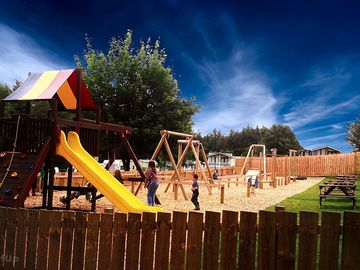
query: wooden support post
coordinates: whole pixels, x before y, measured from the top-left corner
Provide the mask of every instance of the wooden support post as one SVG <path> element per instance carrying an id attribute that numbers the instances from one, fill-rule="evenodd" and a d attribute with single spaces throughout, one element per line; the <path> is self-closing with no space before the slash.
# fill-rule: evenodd
<path id="1" fill-rule="evenodd" d="M 209 179 L 210 179 L 212 180 L 208 182 L 213 183 L 212 179 L 212 175 L 211 170 L 209 166 L 208 159 L 207 161 L 206 153 L 202 144 L 200 144 L 201 148 L 202 155 L 207 169 L 209 175 Z"/>
<path id="2" fill-rule="evenodd" d="M 66 192 L 67 190 L 66 208 L 68 210 L 70 210 L 71 202 L 71 195 L 72 179 L 73 167 L 69 162 L 68 167 L 68 172 L 67 183 Z"/>
<path id="3" fill-rule="evenodd" d="M 196 150 L 193 144 L 191 144 L 191 147 L 195 158 L 196 164 L 197 162 L 199 169 L 200 167 L 201 174 L 204 181 L 206 183 L 208 182 L 206 176 L 202 167 L 200 163 L 199 158 L 197 154 Z M 210 195 L 212 194 L 211 187 L 207 185 L 207 188 Z"/>
<path id="4" fill-rule="evenodd" d="M 198 144 L 197 143 L 195 147 L 197 156 L 199 157 L 200 151 L 200 145 Z M 198 165 L 198 163 L 196 163 L 195 168 L 195 173 L 198 174 L 198 170 L 200 169 L 199 166 L 202 167 L 200 161 Z M 209 177 L 211 177 L 210 175 Z"/>
<path id="5" fill-rule="evenodd" d="M 44 175 L 42 179 L 42 208 L 46 208 L 47 200 L 48 188 L 49 170 L 48 165 L 48 161 L 45 161 L 44 170 Z"/>
<path id="6" fill-rule="evenodd" d="M 189 149 L 191 144 L 192 144 L 192 139 L 191 137 L 188 141 L 188 142 L 185 148 L 182 152 L 182 154 L 179 161 L 178 160 L 177 168 L 181 167 L 184 159 Z M 174 181 L 176 174 L 175 170 L 170 179 L 170 182 Z M 171 184 L 169 183 L 165 189 L 165 193 L 167 192 Z"/>
<path id="7" fill-rule="evenodd" d="M 220 202 L 222 205 L 224 202 L 224 191 L 225 189 L 223 184 L 221 187 Z"/>
<path id="8" fill-rule="evenodd" d="M 131 181 L 131 193 L 135 194 L 135 182 L 133 181 Z"/>
<path id="9" fill-rule="evenodd" d="M 248 181 L 247 186 L 247 197 L 250 197 L 250 189 L 251 185 Z"/>
<path id="10" fill-rule="evenodd" d="M 153 154 L 151 158 L 151 160 L 155 160 L 158 155 L 161 148 L 167 135 L 167 134 L 165 131 L 162 135 L 162 136 Z"/>
<path id="11" fill-rule="evenodd" d="M 179 182 L 181 181 L 181 177 L 178 170 L 177 165 L 175 162 L 175 161 L 171 152 L 171 150 L 166 138 L 164 140 L 164 144 L 169 157 L 173 168 L 174 169 Z M 187 200 L 187 196 L 184 188 L 183 185 L 180 184 L 180 187 L 182 192 L 185 199 L 186 200 Z M 164 134 L 166 134 L 165 132 Z"/>

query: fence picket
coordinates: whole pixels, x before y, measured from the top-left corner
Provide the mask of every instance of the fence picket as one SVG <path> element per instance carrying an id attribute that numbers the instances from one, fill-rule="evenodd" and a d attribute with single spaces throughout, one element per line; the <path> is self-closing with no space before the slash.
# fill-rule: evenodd
<path id="1" fill-rule="evenodd" d="M 49 256 L 48 265 L 48 269 L 58 269 L 59 260 L 60 246 L 61 227 L 62 219 L 62 212 L 57 212 L 53 211 L 52 213 L 51 211 L 51 216 L 49 232 L 50 237 L 49 240 L 49 249 L 51 252 L 51 256 Z M 33 211 L 29 211 L 29 216 L 30 214 Z"/>
<path id="2" fill-rule="evenodd" d="M 175 270 L 178 269 L 184 269 L 185 265 L 185 250 L 186 236 L 187 214 L 183 212 L 173 212 L 173 225 L 172 232 L 171 247 L 170 268 Z"/>
<path id="3" fill-rule="evenodd" d="M 103 269 L 105 270 L 110 269 L 111 258 L 112 250 L 112 239 L 113 219 L 113 215 L 104 213 L 102 215 L 101 213 L 100 231 L 99 248 L 99 252 L 98 269 Z"/>
<path id="4" fill-rule="evenodd" d="M 25 266 L 25 254 L 26 240 L 27 228 L 28 210 L 26 209 L 20 209 L 18 210 L 17 221 L 17 234 L 15 246 L 16 246 L 16 256 L 17 260 L 15 262 L 15 269 L 23 270 Z"/>
<path id="5" fill-rule="evenodd" d="M 28 214 L 28 224 L 27 237 L 26 258 L 26 268 L 29 269 L 35 269 L 36 263 L 37 242 L 38 230 L 39 215 L 39 211 L 37 210 L 30 210 Z"/>
<path id="6" fill-rule="evenodd" d="M 156 238 L 155 259 L 155 269 L 158 270 L 166 269 L 167 270 L 169 265 L 169 249 L 170 245 L 169 240 L 170 240 L 171 220 L 171 214 L 169 213 L 158 213 L 157 222 Z"/>
<path id="7" fill-rule="evenodd" d="M 298 265 L 298 269 L 304 269 L 315 270 L 316 268 L 317 245 L 318 231 L 318 217 L 319 217 L 318 213 L 306 212 L 301 211 L 300 214 L 299 237 L 299 244 Z"/>
<path id="8" fill-rule="evenodd" d="M 297 213 L 285 212 L 281 211 L 277 213 L 278 222 L 278 231 L 277 248 L 276 269 L 282 269 L 286 270 L 295 269 L 295 256 L 297 232 Z"/>
<path id="9" fill-rule="evenodd" d="M 186 269 L 191 270 L 201 269 L 201 256 L 202 246 L 203 224 L 203 214 L 198 212 L 190 212 L 189 215 L 188 227 L 187 250 L 187 265 Z"/>
<path id="10" fill-rule="evenodd" d="M 75 216 L 74 237 L 73 257 L 72 260 L 72 269 L 83 269 L 84 264 L 85 250 L 85 241 L 87 222 L 87 214 L 82 212 L 76 212 Z"/>
<path id="11" fill-rule="evenodd" d="M 343 269 L 352 270 L 359 269 L 360 263 L 360 258 L 359 254 L 360 246 L 360 213 L 352 212 L 344 212 L 343 233 L 343 250 L 342 248 L 343 253 L 342 260 Z"/>
<path id="12" fill-rule="evenodd" d="M 219 247 L 220 225 L 220 213 L 206 211 L 205 216 L 204 242 L 204 248 L 203 265 L 204 269 L 208 270 L 218 269 Z"/>
<path id="13" fill-rule="evenodd" d="M 94 269 L 95 270 L 97 268 L 98 252 L 98 242 L 99 230 L 100 218 L 100 214 L 96 213 L 90 213 L 92 214 L 88 214 L 88 223 L 86 239 L 85 252 L 85 269 L 90 270 Z"/>
<path id="14" fill-rule="evenodd" d="M 144 270 L 151 269 L 153 268 L 154 256 L 154 247 L 155 233 L 156 227 L 155 216 L 157 216 L 153 213 L 143 213 L 142 232 L 141 243 L 140 270 Z"/>
<path id="15" fill-rule="evenodd" d="M 51 212 L 47 210 L 40 210 L 39 219 L 39 228 L 38 249 L 38 266 L 44 269 L 46 269 L 48 260 L 48 253 L 49 233 L 49 232 Z M 19 234 L 19 229 L 18 232 Z"/>
<path id="16" fill-rule="evenodd" d="M 328 212 L 322 212 L 321 220 L 322 220 L 320 232 L 320 255 L 319 270 L 327 270 L 338 269 L 339 244 L 340 228 L 340 217 L 341 217 L 340 213 Z"/>
<path id="17" fill-rule="evenodd" d="M 114 222 L 113 243 L 112 256 L 111 265 L 111 269 L 114 270 L 123 269 L 124 267 L 125 248 L 126 230 L 127 218 L 126 214 L 119 213 L 115 213 L 114 218 Z"/>
<path id="18" fill-rule="evenodd" d="M 275 213 L 271 212 L 259 211 L 259 236 L 258 259 L 258 270 L 270 270 L 275 269 L 275 265 L 276 243 L 276 228 L 276 217 Z"/>
<path id="19" fill-rule="evenodd" d="M 4 258 L 4 250 L 6 230 L 6 219 L 7 221 L 6 214 L 6 208 L 0 207 L 0 258 Z M 4 260 L 0 260 L 0 270 L 3 266 Z"/>
<path id="20" fill-rule="evenodd" d="M 127 238 L 126 253 L 126 264 L 125 262 L 126 269 L 137 269 L 139 260 L 139 253 L 140 239 L 141 219 L 141 215 L 139 214 L 129 213 L 128 218 Z"/>
<path id="21" fill-rule="evenodd" d="M 6 217 L 7 215 L 6 231 L 5 252 L 5 256 L 0 259 L 4 260 L 4 268 L 5 270 L 9 269 L 13 269 L 14 265 L 15 253 L 15 242 L 16 230 L 17 210 L 13 208 L 8 208 L 7 210 Z"/>
<path id="22" fill-rule="evenodd" d="M 237 247 L 238 225 L 238 212 L 228 211 L 223 211 L 222 216 L 221 239 L 221 244 L 220 265 L 220 269 L 236 269 L 236 263 L 237 255 L 236 257 Z"/>
<path id="23" fill-rule="evenodd" d="M 256 246 L 256 230 L 257 214 L 252 212 L 240 212 L 240 225 L 239 248 L 239 254 L 238 265 L 240 270 L 251 270 L 255 268 Z"/>
<path id="24" fill-rule="evenodd" d="M 63 218 L 62 231 L 61 242 L 60 263 L 60 270 L 65 269 L 63 270 L 71 269 L 71 259 L 73 243 L 74 218 L 75 214 L 73 211 L 65 211 L 67 212 L 63 212 Z"/>

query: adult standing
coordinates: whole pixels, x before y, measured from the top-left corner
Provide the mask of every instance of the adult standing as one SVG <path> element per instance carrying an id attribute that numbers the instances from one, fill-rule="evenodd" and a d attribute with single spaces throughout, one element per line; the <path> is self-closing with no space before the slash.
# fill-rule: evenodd
<path id="1" fill-rule="evenodd" d="M 156 161 L 152 160 L 150 161 L 149 162 L 148 167 L 145 174 L 145 186 L 148 190 L 147 197 L 149 206 L 154 206 L 155 204 L 155 197 L 156 191 L 158 188 L 159 184 L 157 176 L 157 172 L 155 166 L 155 162 Z"/>

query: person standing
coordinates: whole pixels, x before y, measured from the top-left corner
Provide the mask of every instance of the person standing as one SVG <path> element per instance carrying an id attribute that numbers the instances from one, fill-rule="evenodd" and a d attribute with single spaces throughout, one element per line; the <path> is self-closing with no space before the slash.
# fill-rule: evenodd
<path id="1" fill-rule="evenodd" d="M 199 175 L 195 174 L 193 176 L 192 191 L 192 196 L 191 200 L 195 207 L 194 211 L 195 210 L 196 211 L 200 210 L 198 199 L 199 193 L 199 186 L 197 180 L 198 180 L 198 176 Z"/>
<path id="2" fill-rule="evenodd" d="M 149 189 L 148 190 L 147 197 L 149 207 L 150 206 L 154 206 L 155 204 L 155 197 L 156 191 L 158 188 L 159 184 L 157 176 L 157 172 L 155 166 L 155 162 L 156 161 L 152 160 L 150 161 L 149 162 L 148 167 L 145 174 L 145 188 Z"/>

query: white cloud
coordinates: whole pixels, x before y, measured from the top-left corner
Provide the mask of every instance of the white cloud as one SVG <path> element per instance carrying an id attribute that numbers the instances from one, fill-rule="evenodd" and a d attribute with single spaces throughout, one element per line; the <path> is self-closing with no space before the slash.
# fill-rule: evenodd
<path id="1" fill-rule="evenodd" d="M 238 48 L 227 61 L 212 63 L 204 63 L 198 67 L 199 72 L 207 83 L 209 90 L 207 98 L 203 103 L 201 110 L 195 117 L 195 125 L 194 130 L 206 134 L 215 129 L 227 132 L 231 129 L 236 129 L 238 130 L 247 125 L 258 126 L 269 126 L 277 122 L 276 109 L 276 104 L 278 104 L 278 99 L 274 96 L 268 79 L 259 71 L 250 65 L 251 61 L 248 53 Z"/>
<path id="2" fill-rule="evenodd" d="M 27 76 L 29 72 L 39 72 L 47 70 L 60 69 L 65 67 L 65 65 L 57 60 L 51 54 L 51 53 L 40 47 L 32 38 L 25 34 L 18 32 L 11 28 L 5 25 L 0 23 L 0 82 L 12 85 L 17 80 L 24 80 Z"/>
<path id="3" fill-rule="evenodd" d="M 299 87 L 304 92 L 310 92 L 310 95 L 290 105 L 289 112 L 283 115 L 284 120 L 284 124 L 296 129 L 317 121 L 326 119 L 330 119 L 337 115 L 341 115 L 353 110 L 357 107 L 360 100 L 360 95 L 355 95 L 349 98 L 344 98 L 344 88 L 348 83 L 351 77 L 350 74 L 346 73 L 342 69 L 335 68 L 335 71 L 323 72 L 314 72 L 313 76 Z M 331 127 L 336 129 L 336 126 Z"/>

